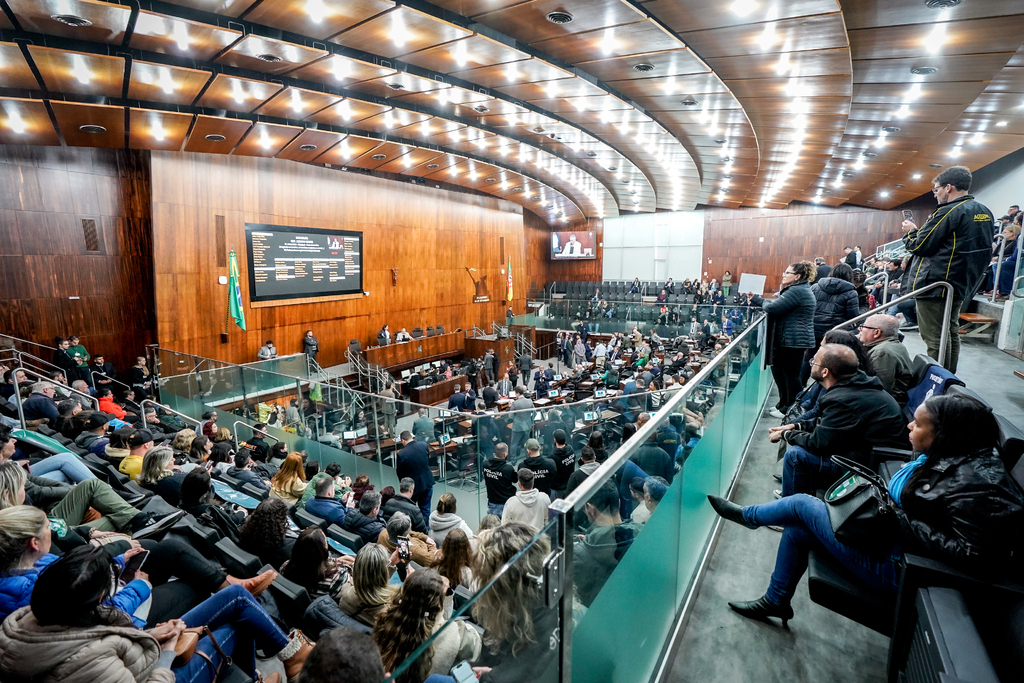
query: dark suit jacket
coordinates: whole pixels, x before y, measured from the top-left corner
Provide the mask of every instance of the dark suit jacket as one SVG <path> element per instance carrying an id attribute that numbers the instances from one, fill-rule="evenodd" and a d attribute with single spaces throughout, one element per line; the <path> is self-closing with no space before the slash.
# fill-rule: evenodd
<path id="1" fill-rule="evenodd" d="M 408 477 L 414 480 L 417 495 L 433 487 L 434 481 L 429 462 L 429 447 L 425 442 L 417 441 L 412 441 L 401 449 L 397 456 L 397 474 L 399 478 Z"/>
<path id="2" fill-rule="evenodd" d="M 466 395 L 460 392 L 454 394 L 449 398 L 448 407 L 449 410 L 455 410 L 460 411 L 464 410 L 465 405 Z"/>
<path id="3" fill-rule="evenodd" d="M 399 512 L 407 514 L 410 518 L 412 522 L 412 531 L 427 533 L 428 530 L 421 511 L 416 503 L 402 495 L 396 495 L 394 498 L 390 499 L 384 507 L 382 511 L 385 520 L 390 520 L 394 513 Z"/>

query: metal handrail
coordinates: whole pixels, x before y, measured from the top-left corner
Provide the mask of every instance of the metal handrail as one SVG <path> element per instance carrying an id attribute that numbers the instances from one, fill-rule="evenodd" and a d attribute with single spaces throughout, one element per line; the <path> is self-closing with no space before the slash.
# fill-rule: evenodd
<path id="1" fill-rule="evenodd" d="M 993 282 L 992 294 L 990 300 L 993 304 L 995 301 L 999 286 L 999 281 L 1001 273 L 1006 243 L 1005 235 L 1001 233 L 998 238 L 999 242 L 999 254 L 997 260 L 997 264 Z"/>
<path id="2" fill-rule="evenodd" d="M 554 501 L 549 505 L 549 509 L 563 514 L 575 509 L 583 502 L 589 500 L 593 492 L 602 486 L 613 477 L 623 463 L 647 441 L 662 424 L 662 420 L 652 419 L 640 428 L 636 434 L 609 456 L 607 460 L 576 489 L 565 498 Z M 697 389 L 721 364 L 731 361 L 731 352 L 767 318 L 763 313 L 729 343 L 718 356 L 706 365 L 679 389 L 672 392 L 676 394 L 660 407 L 658 412 L 669 415 Z"/>
<path id="3" fill-rule="evenodd" d="M 95 388 L 95 376 L 99 376 L 103 378 L 107 379 L 127 389 L 133 389 L 128 385 L 103 373 L 98 372 L 90 370 L 90 374 L 93 378 L 93 385 Z"/>
<path id="4" fill-rule="evenodd" d="M 24 358 L 26 357 L 34 361 L 50 367 L 63 373 L 65 372 L 63 368 L 49 361 L 47 361 L 32 354 L 13 348 L 7 348 L 5 349 L 0 349 L 0 353 L 9 352 L 13 354 L 16 361 L 20 363 L 24 363 Z"/>
<path id="5" fill-rule="evenodd" d="M 158 403 L 151 399 L 144 399 L 140 404 L 140 409 L 142 409 L 145 414 L 145 406 L 147 403 L 152 405 L 158 409 L 161 409 L 177 416 L 187 421 L 196 425 L 200 425 L 201 421 L 184 414 L 169 407 L 163 404 Z"/>
<path id="6" fill-rule="evenodd" d="M 27 344 L 37 347 L 46 349 L 52 351 L 58 350 L 54 347 L 51 347 L 44 344 L 41 344 L 27 340 L 21 339 L 12 335 L 6 334 L 0 334 L 0 338 L 5 338 L 13 340 L 20 343 Z"/>
<path id="7" fill-rule="evenodd" d="M 879 313 L 884 313 L 889 307 L 910 299 L 916 299 L 921 294 L 940 287 L 946 290 L 944 313 L 938 354 L 941 358 L 935 359 L 941 364 L 945 364 L 945 354 L 949 329 L 949 317 L 951 312 L 954 293 L 953 287 L 949 282 L 936 282 L 897 298 L 885 305 L 879 306 L 831 328 L 837 330 L 851 325 Z"/>
<path id="8" fill-rule="evenodd" d="M 1011 290 L 1009 293 L 1010 298 L 1024 298 L 1024 297 L 1020 297 L 1015 294 L 1019 282 L 1024 279 L 1024 274 L 1014 279 L 1011 286 Z"/>
<path id="9" fill-rule="evenodd" d="M 889 284 L 889 278 L 888 271 L 884 270 L 865 279 L 863 283 L 862 283 L 866 288 L 868 284 L 872 283 L 881 277 L 884 281 L 882 292 L 882 303 L 884 304 L 887 297 Z"/>
<path id="10" fill-rule="evenodd" d="M 236 446 L 240 443 L 237 432 L 237 425 L 242 424 L 248 426 L 252 432 L 262 434 L 262 435 L 272 439 L 276 442 L 282 441 L 280 439 L 271 435 L 264 430 L 260 430 L 242 421 L 237 420 L 233 422 L 232 430 Z"/>
<path id="11" fill-rule="evenodd" d="M 14 393 L 19 419 L 23 429 L 27 429 L 27 425 L 24 416 L 19 384 L 17 377 L 19 371 L 23 372 L 27 375 L 36 377 L 40 380 L 53 384 L 58 384 L 45 376 L 33 370 L 30 370 L 21 365 L 12 369 L 12 378 L 14 385 Z M 61 385 L 63 390 L 65 389 L 73 394 L 81 396 L 87 399 L 93 403 L 98 411 L 99 409 L 99 403 L 98 399 L 86 393 L 81 392 L 65 385 Z"/>

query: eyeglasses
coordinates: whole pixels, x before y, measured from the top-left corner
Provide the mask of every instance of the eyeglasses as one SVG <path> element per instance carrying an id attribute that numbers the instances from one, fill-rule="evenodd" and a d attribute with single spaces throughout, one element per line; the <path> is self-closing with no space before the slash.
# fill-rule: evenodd
<path id="1" fill-rule="evenodd" d="M 881 328 L 879 328 L 866 325 L 857 325 L 858 329 L 864 329 L 877 330 Z"/>
<path id="2" fill-rule="evenodd" d="M 809 363 L 810 366 L 821 366 L 821 364 L 817 362 L 812 359 Z"/>
<path id="3" fill-rule="evenodd" d="M 797 275 L 797 274 L 791 271 L 787 270 L 783 272 L 784 277 L 786 275 Z"/>
<path id="4" fill-rule="evenodd" d="M 936 195 L 938 192 L 946 187 L 946 185 L 942 185 L 944 186 L 933 186 L 932 190 L 931 190 L 933 195 Z"/>

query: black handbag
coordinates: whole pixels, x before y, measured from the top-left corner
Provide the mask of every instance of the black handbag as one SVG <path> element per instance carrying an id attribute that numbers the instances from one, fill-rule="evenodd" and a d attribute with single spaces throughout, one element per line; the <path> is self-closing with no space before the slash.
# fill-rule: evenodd
<path id="1" fill-rule="evenodd" d="M 899 526 L 895 511 L 895 506 L 882 479 L 869 469 L 847 458 L 832 455 L 832 461 L 849 471 L 826 492 L 825 499 L 831 524 L 836 540 L 857 550 L 873 556 L 889 554 L 898 540 Z"/>

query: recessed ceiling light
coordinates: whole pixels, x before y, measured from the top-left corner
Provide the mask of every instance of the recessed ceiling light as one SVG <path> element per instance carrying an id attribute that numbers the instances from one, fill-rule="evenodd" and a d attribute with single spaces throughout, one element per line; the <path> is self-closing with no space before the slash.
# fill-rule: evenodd
<path id="1" fill-rule="evenodd" d="M 205 136 L 205 140 L 212 142 L 222 142 L 226 140 L 225 136 L 221 134 L 209 134 Z"/>
<path id="2" fill-rule="evenodd" d="M 596 152 L 594 151 L 588 151 L 587 153 L 587 157 L 593 158 L 598 156 Z"/>
<path id="3" fill-rule="evenodd" d="M 618 167 L 614 167 L 614 166 L 612 167 L 608 167 L 608 169 L 606 169 L 610 172 L 613 172 L 618 170 Z"/>
<path id="4" fill-rule="evenodd" d="M 928 75 L 932 75 L 938 72 L 938 68 L 930 66 L 921 66 L 917 67 L 910 68 L 911 73 L 923 76 Z"/>
<path id="5" fill-rule="evenodd" d="M 728 143 L 726 139 L 715 139 L 714 141 L 715 143 L 720 145 Z"/>
<path id="6" fill-rule="evenodd" d="M 517 192 L 518 193 L 523 191 L 523 188 L 520 186 L 514 186 L 512 189 L 513 192 Z"/>
<path id="7" fill-rule="evenodd" d="M 881 190 L 880 195 L 882 198 L 886 198 L 889 197 L 890 193 L 887 191 L 882 191 Z"/>
<path id="8" fill-rule="evenodd" d="M 832 191 L 827 189 L 822 189 L 821 192 L 823 194 L 832 194 Z"/>
<path id="9" fill-rule="evenodd" d="M 283 61 L 281 57 L 273 54 L 267 53 L 256 54 L 255 57 L 260 60 L 269 63 L 277 63 Z"/>
<path id="10" fill-rule="evenodd" d="M 382 160 L 386 158 L 385 154 L 378 153 L 371 156 L 371 159 L 376 160 Z"/>
<path id="11" fill-rule="evenodd" d="M 627 179 L 621 180 L 622 184 L 626 184 L 626 185 L 630 184 L 631 181 Z"/>
<path id="12" fill-rule="evenodd" d="M 490 177 L 485 179 L 485 182 L 489 183 L 493 183 L 496 182 L 496 179 L 492 177 Z"/>
<path id="13" fill-rule="evenodd" d="M 407 88 L 403 84 L 395 82 L 386 82 L 386 86 L 390 89 L 398 91 L 404 90 Z"/>
<path id="14" fill-rule="evenodd" d="M 632 66 L 633 70 L 642 73 L 646 73 L 654 71 L 656 67 L 652 64 L 648 63 L 639 63 Z"/>
<path id="15" fill-rule="evenodd" d="M 433 163 L 429 164 L 425 167 L 429 170 L 433 170 L 439 168 L 439 164 Z"/>
<path id="16" fill-rule="evenodd" d="M 695 106 L 699 103 L 695 98 L 689 97 L 684 99 L 679 102 L 683 106 L 690 107 Z"/>
<path id="17" fill-rule="evenodd" d="M 841 177 L 850 178 L 851 178 L 855 176 L 855 174 L 851 172 L 843 172 Z"/>
<path id="18" fill-rule="evenodd" d="M 932 168 L 942 168 L 942 164 L 929 164 L 929 167 Z"/>
<path id="19" fill-rule="evenodd" d="M 904 188 L 907 187 L 903 184 L 895 184 L 894 187 L 897 188 Z"/>
<path id="20" fill-rule="evenodd" d="M 888 134 L 899 132 L 901 130 L 899 127 L 891 126 L 886 126 L 881 128 L 881 130 Z"/>
<path id="21" fill-rule="evenodd" d="M 1000 121 L 995 124 L 998 127 L 1004 127 L 1006 126 L 1008 122 L 1006 121 Z"/>
<path id="22" fill-rule="evenodd" d="M 317 149 L 317 145 L 313 144 L 304 144 L 300 145 L 300 150 L 305 151 L 313 151 Z"/>
<path id="23" fill-rule="evenodd" d="M 552 203 L 548 203 L 545 208 L 550 209 L 554 208 L 554 204 Z"/>
<path id="24" fill-rule="evenodd" d="M 873 205 L 875 202 L 872 200 L 868 200 L 864 203 L 871 205 Z"/>
<path id="25" fill-rule="evenodd" d="M 73 27 L 87 27 L 92 25 L 92 22 L 82 17 L 71 14 L 53 14 L 50 18 L 60 23 Z"/>
<path id="26" fill-rule="evenodd" d="M 99 134 L 106 133 L 107 129 L 103 126 L 92 124 L 87 124 L 79 127 L 79 130 L 84 133 L 91 134 Z"/>
<path id="27" fill-rule="evenodd" d="M 564 11 L 554 11 L 546 14 L 546 19 L 552 23 L 561 25 L 569 23 L 574 19 L 573 15 Z"/>
<path id="28" fill-rule="evenodd" d="M 919 173 L 916 173 L 912 175 L 912 180 L 918 180 L 923 176 Z"/>
<path id="29" fill-rule="evenodd" d="M 872 158 L 877 156 L 877 154 L 872 152 L 864 152 L 860 155 L 866 158 Z"/>
<path id="30" fill-rule="evenodd" d="M 721 161 L 727 164 L 732 162 L 731 157 L 726 156 L 721 158 Z"/>
<path id="31" fill-rule="evenodd" d="M 925 0 L 925 6 L 931 9 L 948 9 L 960 5 L 963 0 Z"/>
<path id="32" fill-rule="evenodd" d="M 725 175 L 724 174 L 723 179 L 732 179 L 732 176 L 730 175 Z"/>

